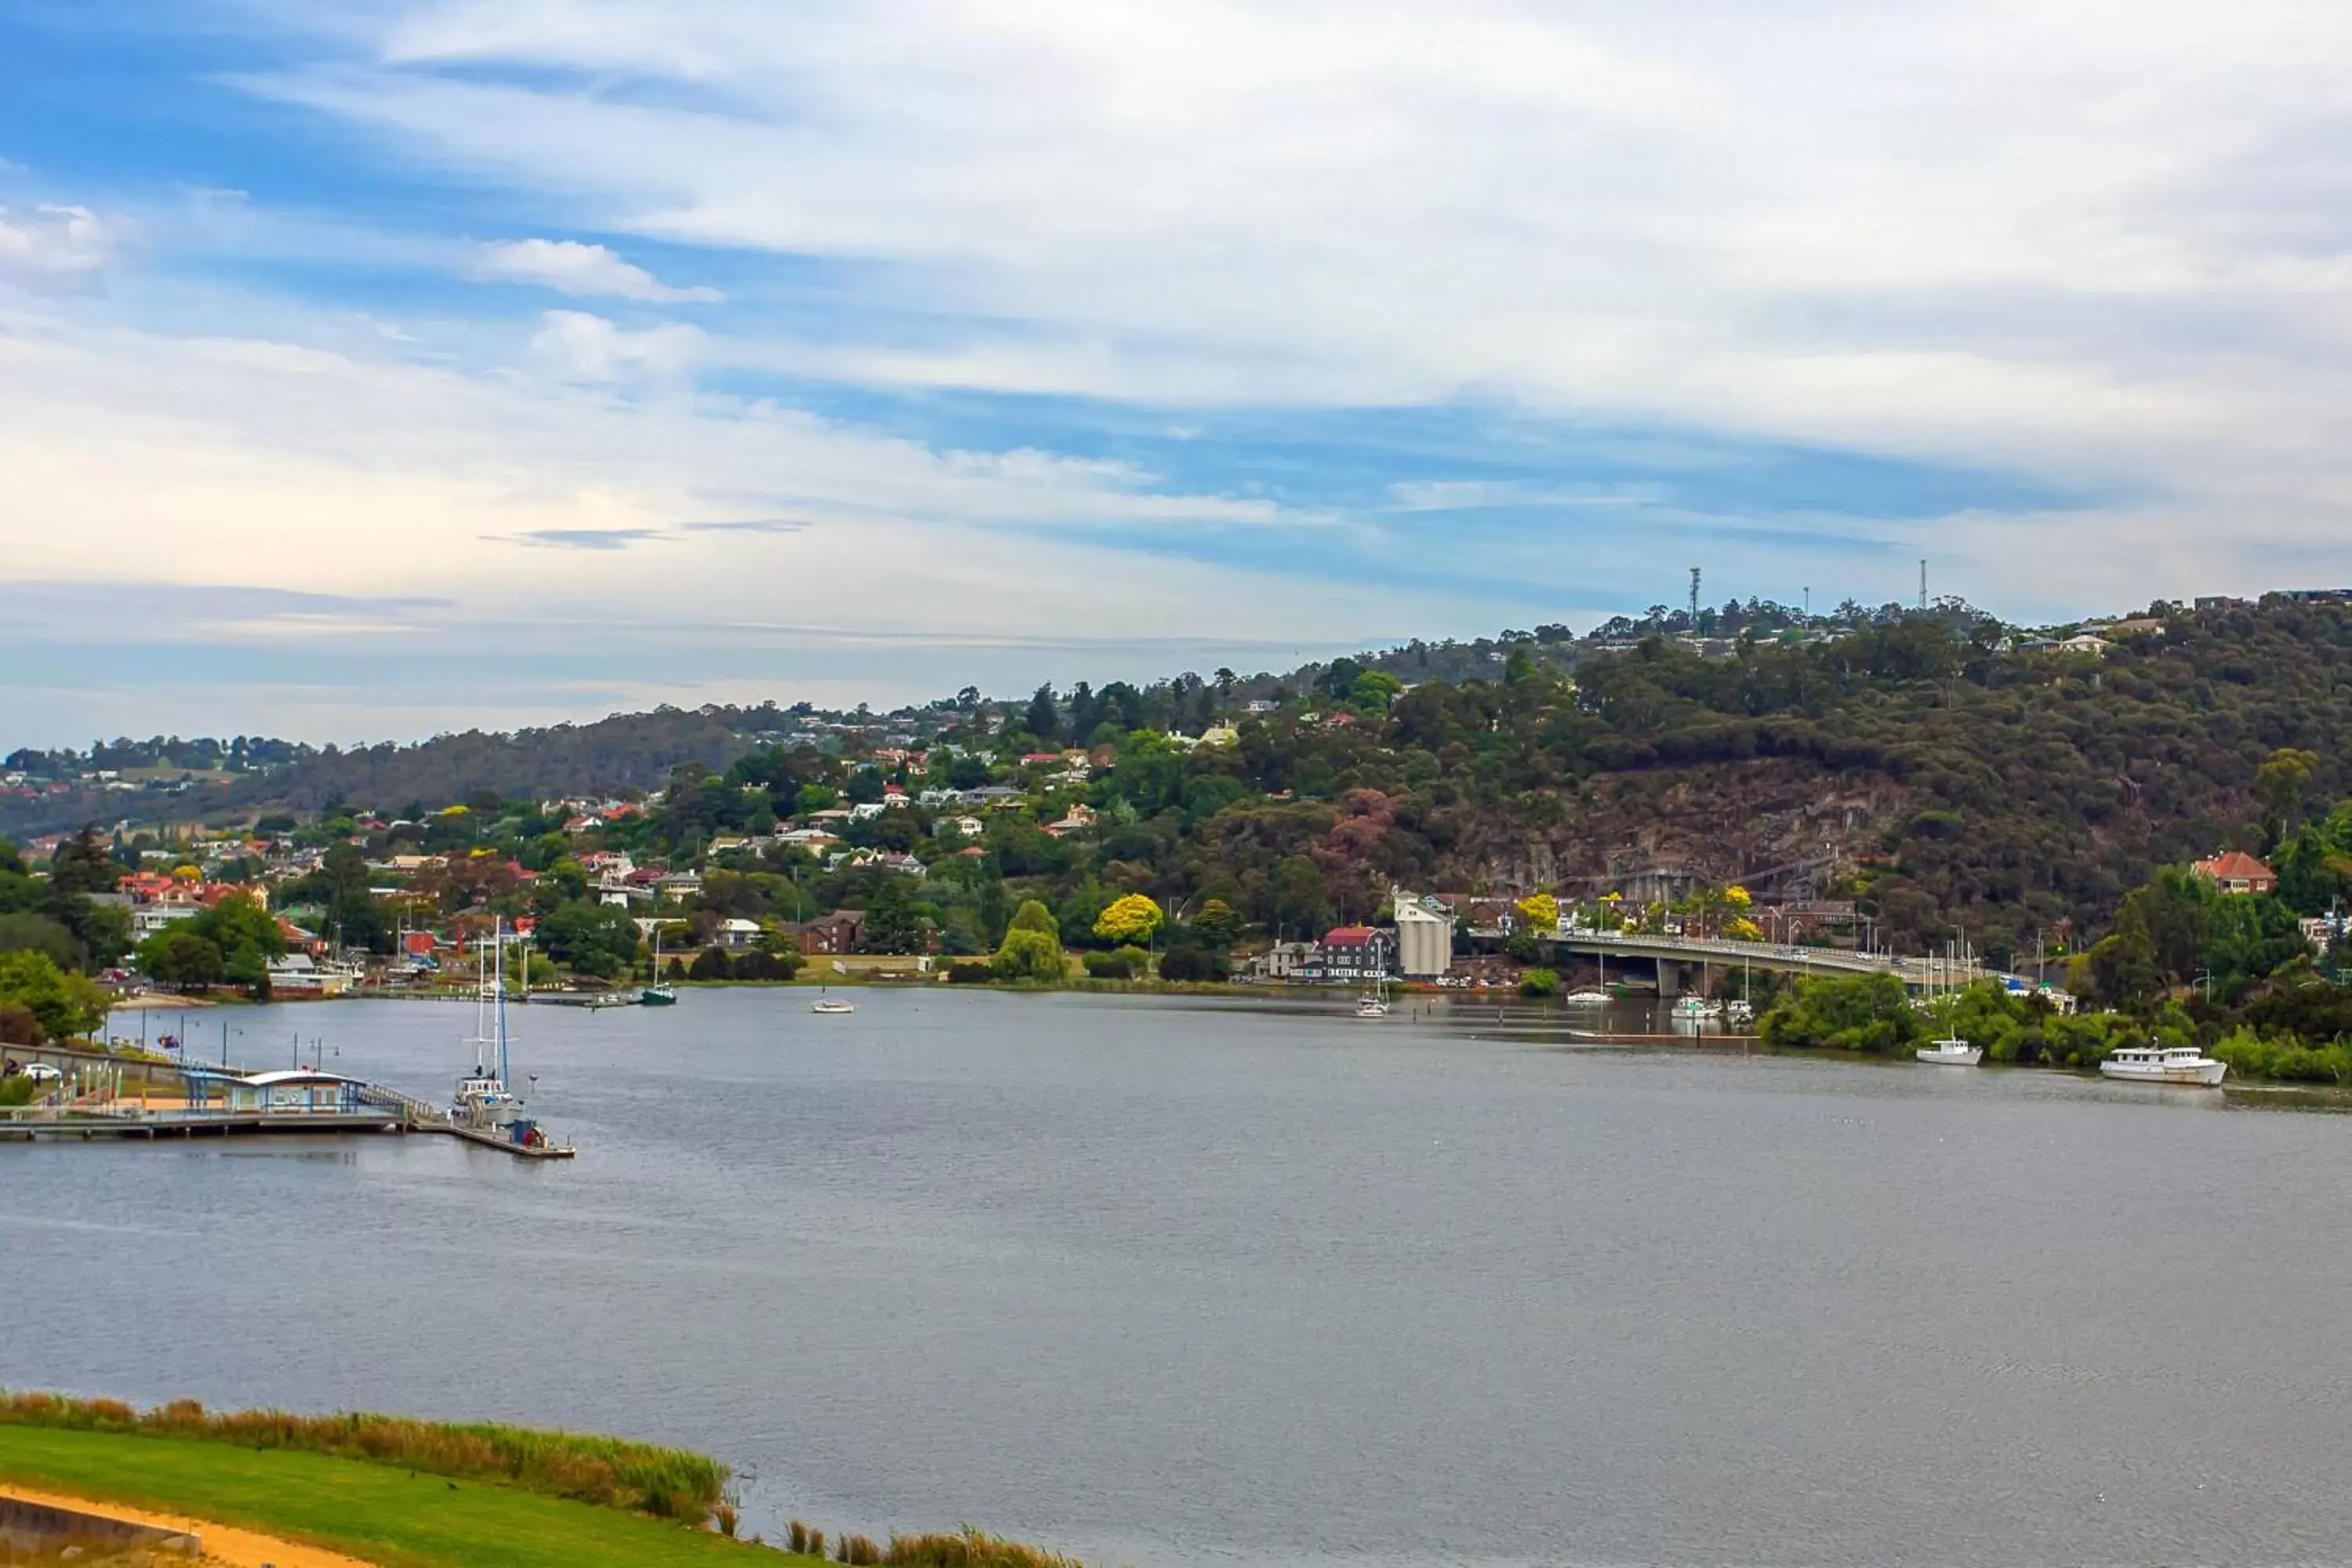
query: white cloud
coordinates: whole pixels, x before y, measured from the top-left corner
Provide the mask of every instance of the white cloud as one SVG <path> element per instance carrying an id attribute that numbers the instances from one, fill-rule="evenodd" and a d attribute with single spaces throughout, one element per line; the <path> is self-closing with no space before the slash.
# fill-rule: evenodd
<path id="1" fill-rule="evenodd" d="M 603 245 L 532 238 L 482 245 L 471 268 L 472 276 L 488 280 L 536 284 L 575 296 L 607 296 L 648 302 L 714 302 L 724 298 L 719 291 L 706 287 L 677 288 L 663 283 L 644 268 L 628 262 Z"/>
<path id="2" fill-rule="evenodd" d="M 530 351 L 541 364 L 562 380 L 607 384 L 642 376 L 659 381 L 674 380 L 689 370 L 703 342 L 703 334 L 693 327 L 673 322 L 632 332 L 592 313 L 555 309 L 543 313 L 541 330 L 531 339 Z"/>
<path id="3" fill-rule="evenodd" d="M 2218 10 L 2184 0 L 1935 0 L 1879 9 L 1814 0 L 1627 6 L 1591 0 L 1357 4 L 1045 0 L 977 9 L 888 0 L 851 7 L 724 0 L 664 5 L 396 3 L 345 61 L 254 84 L 375 130 L 418 159 L 567 195 L 599 229 L 880 265 L 846 273 L 843 310 L 919 315 L 936 330 L 770 346 L 817 373 L 919 384 L 1225 404 L 1390 404 L 1475 395 L 1568 416 L 1674 425 L 2032 471 L 2074 487 L 2160 493 L 2129 526 L 2180 529 L 2190 558 L 2255 537 L 2291 546 L 2330 521 L 2344 487 L 2352 225 L 2313 215 L 2314 180 L 2336 193 L 2352 112 L 2352 9 L 2262 0 Z M 663 100 L 576 89 L 619 66 L 681 87 Z M 2247 474 L 2268 492 L 2260 517 L 2243 515 Z M 525 66 L 522 81 L 446 68 Z"/>
<path id="4" fill-rule="evenodd" d="M 0 282 L 40 293 L 70 292 L 91 286 L 131 237 L 131 226 L 123 220 L 103 216 L 83 205 L 42 205 L 26 211 L 0 208 Z"/>

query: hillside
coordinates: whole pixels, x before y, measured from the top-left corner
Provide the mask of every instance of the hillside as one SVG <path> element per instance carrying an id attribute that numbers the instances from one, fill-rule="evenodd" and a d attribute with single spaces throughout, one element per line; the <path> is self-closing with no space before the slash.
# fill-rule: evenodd
<path id="1" fill-rule="evenodd" d="M 933 751 L 931 773 L 885 764 L 910 791 L 1013 780 L 1031 790 L 1027 811 L 990 819 L 986 858 L 941 867 L 924 891 L 926 911 L 963 947 L 993 943 L 1010 897 L 1037 891 L 1083 922 L 1117 891 L 1147 890 L 1171 902 L 1220 896 L 1260 926 L 1291 928 L 1378 906 L 1391 881 L 1468 892 L 1668 897 L 1692 887 L 1743 880 L 1764 895 L 1857 895 L 1885 932 L 1916 950 L 1965 929 L 1990 952 L 2095 932 L 2152 869 L 2231 844 L 2264 851 L 2294 816 L 2347 788 L 2335 741 L 2352 719 L 2352 621 L 2341 605 L 2278 603 L 2200 615 L 2168 610 L 2092 652 L 2010 648 L 2000 626 L 1975 614 L 1874 615 L 1843 635 L 1732 643 L 1720 658 L 1660 636 L 1618 650 L 1520 637 L 1446 655 L 1490 675 L 1404 685 L 1409 650 L 1272 677 L 1077 689 L 998 705 L 977 695 L 888 716 L 821 715 L 796 709 L 663 710 L 585 725 L 320 754 L 188 794 L 177 814 L 303 812 L 342 802 L 393 816 L 473 797 L 513 800 L 663 785 L 679 767 L 713 776 L 617 837 L 636 851 L 676 858 L 719 833 L 758 829 L 857 787 L 860 758 L 886 744 Z M 1080 785 L 1044 784 L 1014 759 L 1076 741 L 1097 749 L 1094 775 Z M 812 867 L 793 899 L 864 904 L 871 877 Z M 1239 723 L 1238 744 L 1186 751 L 1158 739 L 1224 716 Z M 1103 814 L 1093 832 L 1051 839 L 1038 828 L 1079 798 Z M 891 850 L 928 841 L 936 813 L 919 810 L 889 826 Z M 2313 753 L 2284 773 L 2264 768 L 2283 747 Z M 1244 714 L 1254 687 L 1273 710 Z"/>

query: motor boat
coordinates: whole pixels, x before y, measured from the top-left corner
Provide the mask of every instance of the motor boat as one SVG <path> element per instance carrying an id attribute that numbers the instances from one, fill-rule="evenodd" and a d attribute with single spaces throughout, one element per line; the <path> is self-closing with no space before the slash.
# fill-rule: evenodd
<path id="1" fill-rule="evenodd" d="M 1588 987 L 1565 994 L 1560 999 L 1561 1005 L 1580 1006 L 1592 1006 L 1604 1005 L 1612 999 L 1607 992 Z"/>
<path id="2" fill-rule="evenodd" d="M 2121 1048 L 2099 1065 L 2102 1075 L 2125 1081 L 2208 1087 L 2219 1087 L 2227 1072 L 2227 1064 L 2206 1057 L 2195 1047 L 2165 1047 L 2153 1044 L 2147 1047 Z"/>
<path id="3" fill-rule="evenodd" d="M 1738 1025 L 1746 1025 L 1753 1022 L 1756 1015 L 1753 1005 L 1743 999 L 1735 999 L 1724 1004 L 1724 1016 L 1727 1022 Z"/>
<path id="4" fill-rule="evenodd" d="M 1368 994 L 1359 999 L 1356 1008 L 1356 1016 L 1366 1018 L 1376 1018 L 1388 1016 L 1391 1011 L 1391 1004 L 1379 996 Z"/>
<path id="5" fill-rule="evenodd" d="M 813 1014 L 834 1016 L 853 1014 L 856 1010 L 854 1003 L 845 998 L 834 998 L 828 995 L 818 998 L 812 1004 L 811 1010 Z"/>
<path id="6" fill-rule="evenodd" d="M 1919 1061 L 1929 1064 L 1970 1067 L 1980 1064 L 1983 1050 L 1963 1038 L 1955 1037 L 1939 1039 L 1916 1050 L 1915 1054 Z"/>
<path id="7" fill-rule="evenodd" d="M 1676 1001 L 1672 1011 L 1673 1017 L 1678 1021 L 1699 1021 L 1720 1017 L 1723 1012 L 1722 1004 L 1696 996 L 1684 996 Z"/>

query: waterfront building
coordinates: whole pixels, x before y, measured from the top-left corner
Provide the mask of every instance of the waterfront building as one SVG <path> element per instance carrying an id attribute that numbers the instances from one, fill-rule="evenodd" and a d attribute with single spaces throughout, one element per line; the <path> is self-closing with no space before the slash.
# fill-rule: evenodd
<path id="1" fill-rule="evenodd" d="M 1452 966 L 1454 918 L 1451 910 L 1435 897 L 1421 898 L 1398 889 L 1392 894 L 1397 929 L 1398 972 L 1407 980 L 1434 979 L 1445 973 Z"/>

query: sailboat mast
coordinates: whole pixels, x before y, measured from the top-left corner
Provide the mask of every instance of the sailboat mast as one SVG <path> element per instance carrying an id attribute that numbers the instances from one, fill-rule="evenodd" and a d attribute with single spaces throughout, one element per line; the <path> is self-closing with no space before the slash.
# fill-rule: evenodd
<path id="1" fill-rule="evenodd" d="M 499 1079 L 502 1085 L 508 1082 L 509 1074 L 506 1000 L 503 984 L 503 940 L 502 917 L 494 916 L 494 982 L 497 987 L 496 1016 L 497 1064 Z"/>

